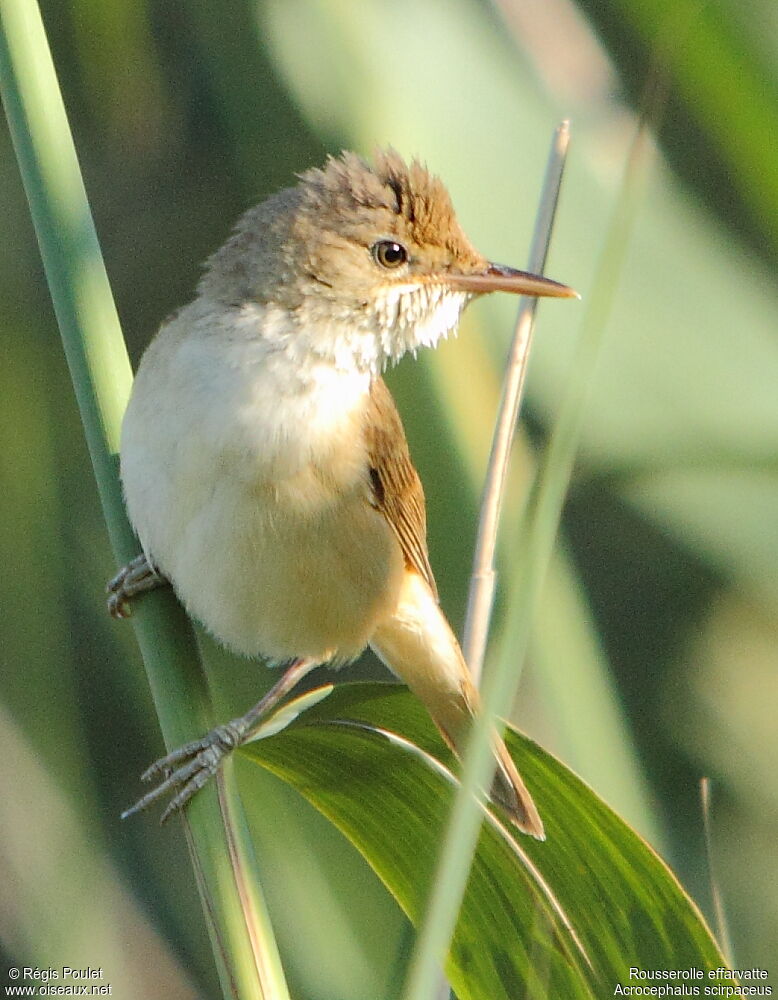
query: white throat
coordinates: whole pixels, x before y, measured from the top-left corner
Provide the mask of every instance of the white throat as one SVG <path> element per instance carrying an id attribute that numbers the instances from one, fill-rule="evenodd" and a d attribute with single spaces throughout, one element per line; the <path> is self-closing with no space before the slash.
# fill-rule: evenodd
<path id="1" fill-rule="evenodd" d="M 327 300 L 321 308 L 319 302 L 304 303 L 292 317 L 285 309 L 276 306 L 247 304 L 241 308 L 247 326 L 258 320 L 257 333 L 267 346 L 285 353 L 303 377 L 305 372 L 328 365 L 343 373 L 360 373 L 372 378 L 378 376 L 388 364 L 396 362 L 407 352 L 416 353 L 420 347 L 432 347 L 455 330 L 463 310 L 472 296 L 466 293 L 453 291 L 442 284 L 409 284 L 390 286 L 374 302 L 358 312 L 344 309 L 340 312 Z"/>
<path id="2" fill-rule="evenodd" d="M 467 293 L 454 291 L 443 284 L 410 284 L 391 286 L 378 301 L 376 311 L 380 321 L 382 346 L 386 360 L 395 362 L 408 352 L 415 353 L 421 347 L 435 347 L 440 339 L 447 337 L 456 328 L 463 310 L 472 297 Z"/>

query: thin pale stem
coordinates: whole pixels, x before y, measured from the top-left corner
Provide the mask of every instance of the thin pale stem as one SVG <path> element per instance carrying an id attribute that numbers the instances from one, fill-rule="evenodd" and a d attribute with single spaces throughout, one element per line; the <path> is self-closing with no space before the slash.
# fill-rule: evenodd
<path id="1" fill-rule="evenodd" d="M 0 0 L 0 89 L 81 414 L 110 538 L 118 561 L 125 564 L 139 548 L 125 514 L 117 474 L 117 453 L 121 418 L 129 395 L 132 375 L 39 10 L 36 0 Z M 217 786 L 202 791 L 183 819 L 225 998 L 289 1000 L 265 904 L 260 892 L 252 850 L 228 772 Z M 170 747 L 209 728 L 209 699 L 192 627 L 168 591 L 147 596 L 133 620 L 166 742 Z"/>
<path id="2" fill-rule="evenodd" d="M 520 668 L 528 647 L 531 628 L 554 543 L 580 437 L 581 421 L 625 254 L 625 248 L 639 200 L 647 152 L 645 119 L 638 129 L 630 154 L 612 220 L 596 271 L 594 286 L 571 367 L 572 373 L 523 522 L 520 538 L 522 556 L 515 584 L 513 604 L 522 610 L 506 633 L 501 656 L 483 684 L 482 711 L 473 727 L 462 769 L 460 788 L 455 800 L 418 943 L 411 963 L 405 1000 L 430 1000 L 437 986 L 440 965 L 455 926 L 481 824 L 479 805 L 493 769 L 490 735 L 498 717 L 514 700 Z"/>
<path id="3" fill-rule="evenodd" d="M 490 786 L 490 770 L 493 766 L 490 736 L 496 711 L 508 701 L 498 701 L 487 693 L 484 709 L 473 727 L 464 761 L 459 792 L 455 800 L 426 911 L 411 963 L 404 1000 L 428 1000 L 432 997 L 445 997 L 447 988 L 441 981 L 441 961 L 455 926 L 483 816 L 479 804 L 483 799 L 483 789 Z M 493 445 L 481 514 L 465 633 L 465 656 L 470 667 L 479 674 L 486 642 L 494 590 L 494 555 L 499 514 L 508 461 L 525 375 L 536 301 L 523 299 L 520 307 Z M 555 131 L 540 203 L 530 257 L 530 270 L 541 271 L 545 263 L 569 138 L 569 124 L 566 120 Z"/>
<path id="4" fill-rule="evenodd" d="M 477 684 L 481 677 L 492 610 L 496 580 L 494 564 L 500 513 L 504 496 L 510 455 L 524 388 L 538 298 L 522 296 L 504 378 L 501 398 L 483 492 L 463 636 L 463 654 Z M 570 136 L 569 121 L 563 121 L 554 132 L 529 255 L 528 270 L 541 275 L 545 266 Z"/>
<path id="5" fill-rule="evenodd" d="M 495 704 L 499 706 L 512 704 L 518 682 L 517 665 L 522 663 L 529 645 L 533 619 L 556 538 L 565 498 L 573 471 L 582 418 L 593 380 L 596 364 L 622 267 L 626 245 L 639 201 L 648 152 L 647 127 L 644 120 L 639 126 L 631 149 L 613 217 L 595 273 L 595 279 L 570 368 L 571 373 L 529 502 L 517 543 L 522 556 L 513 584 L 510 605 L 521 610 L 508 626 L 502 644 L 503 648 L 494 674 Z"/>

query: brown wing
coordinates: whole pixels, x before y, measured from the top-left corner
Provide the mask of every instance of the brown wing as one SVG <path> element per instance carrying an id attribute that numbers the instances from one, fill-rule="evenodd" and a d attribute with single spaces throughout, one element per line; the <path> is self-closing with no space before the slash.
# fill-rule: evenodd
<path id="1" fill-rule="evenodd" d="M 425 499 L 421 482 L 411 460 L 402 423 L 391 395 L 383 379 L 377 378 L 372 384 L 365 428 L 365 437 L 370 466 L 369 473 L 372 505 L 384 515 L 398 538 L 407 564 L 422 576 L 437 599 L 437 591 L 429 560 L 426 539 Z"/>

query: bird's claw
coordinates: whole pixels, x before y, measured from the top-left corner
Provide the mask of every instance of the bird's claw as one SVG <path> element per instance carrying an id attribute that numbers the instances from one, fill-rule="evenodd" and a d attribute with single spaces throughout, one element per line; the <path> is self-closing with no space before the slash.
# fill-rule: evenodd
<path id="1" fill-rule="evenodd" d="M 213 729 L 203 737 L 189 742 L 156 761 L 142 775 L 142 781 L 151 782 L 159 779 L 160 783 L 122 814 L 123 819 L 145 809 L 167 793 L 173 796 L 162 815 L 161 823 L 186 805 L 193 796 L 218 770 L 223 760 L 229 753 L 248 739 L 257 726 L 316 664 L 315 660 L 297 659 L 289 665 L 282 676 L 257 704 L 245 714 Z"/>
<path id="2" fill-rule="evenodd" d="M 143 552 L 121 569 L 106 585 L 108 612 L 116 619 L 127 619 L 131 614 L 130 600 L 137 595 L 145 591 L 153 589 L 165 583 L 165 579 L 151 564 Z"/>
<path id="3" fill-rule="evenodd" d="M 144 810 L 166 794 L 174 793 L 159 821 L 163 823 L 174 813 L 181 810 L 218 770 L 223 760 L 240 741 L 240 736 L 233 725 L 229 723 L 213 730 L 202 738 L 189 742 L 156 761 L 142 774 L 141 781 L 148 782 L 161 778 L 160 783 L 121 814 L 121 818 L 125 819 Z"/>

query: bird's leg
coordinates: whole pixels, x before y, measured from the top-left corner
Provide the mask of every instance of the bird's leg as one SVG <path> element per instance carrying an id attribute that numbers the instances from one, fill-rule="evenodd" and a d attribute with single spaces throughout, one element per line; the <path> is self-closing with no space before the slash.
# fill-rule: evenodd
<path id="1" fill-rule="evenodd" d="M 181 809 L 204 784 L 215 774 L 224 758 L 238 746 L 246 742 L 257 725 L 320 661 L 311 659 L 296 659 L 285 671 L 281 677 L 265 696 L 244 715 L 215 728 L 203 737 L 185 744 L 157 761 L 142 775 L 141 780 L 150 781 L 159 778 L 164 780 L 121 815 L 123 819 L 143 810 L 167 793 L 174 794 L 161 816 L 162 824 L 173 813 Z"/>
<path id="2" fill-rule="evenodd" d="M 168 580 L 158 572 L 142 552 L 120 570 L 118 574 L 107 583 L 106 590 L 108 594 L 107 605 L 110 614 L 115 618 L 120 619 L 129 617 L 131 613 L 129 602 L 132 598 L 141 593 L 168 584 Z"/>

